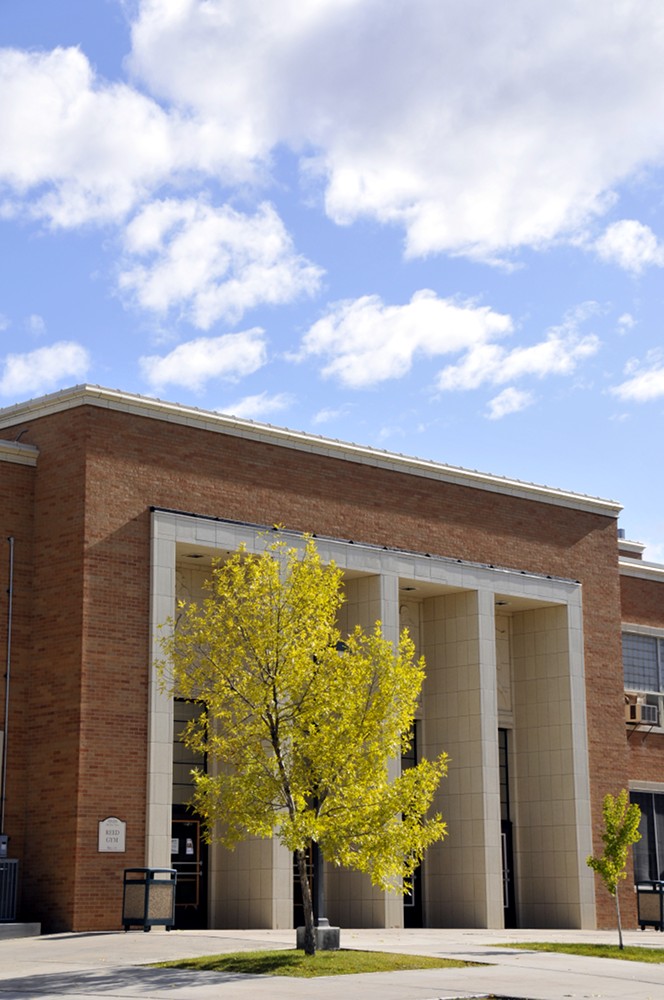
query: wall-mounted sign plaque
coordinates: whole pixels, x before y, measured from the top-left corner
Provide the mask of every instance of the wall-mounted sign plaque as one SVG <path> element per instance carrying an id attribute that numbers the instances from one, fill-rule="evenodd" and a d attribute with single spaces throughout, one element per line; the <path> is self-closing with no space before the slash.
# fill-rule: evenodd
<path id="1" fill-rule="evenodd" d="M 98 847 L 98 852 L 125 852 L 126 830 L 126 823 L 115 817 L 109 817 L 99 822 Z"/>

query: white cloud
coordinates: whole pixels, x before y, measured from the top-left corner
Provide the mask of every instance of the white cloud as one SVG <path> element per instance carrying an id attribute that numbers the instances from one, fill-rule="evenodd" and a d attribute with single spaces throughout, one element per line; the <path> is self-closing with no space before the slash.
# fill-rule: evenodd
<path id="1" fill-rule="evenodd" d="M 62 341 L 47 347 L 43 347 L 23 354 L 7 354 L 2 363 L 0 381 L 0 395 L 20 398 L 30 394 L 36 395 L 60 387 L 64 383 L 83 378 L 87 375 L 91 361 L 88 351 L 82 346 L 74 342 Z"/>
<path id="2" fill-rule="evenodd" d="M 489 401 L 487 417 L 492 420 L 497 420 L 507 415 L 521 411 L 531 405 L 534 401 L 534 397 L 532 393 L 512 387 L 508 387 L 491 400 Z"/>
<path id="3" fill-rule="evenodd" d="M 664 88 L 664 9 L 658 0 L 605 5 L 599 18 L 595 5 L 566 0 L 547 5 L 521 0 L 494 6 L 482 0 L 424 0 L 383 4 L 366 0 L 142 0 L 133 30 L 132 71 L 156 94 L 207 119 L 219 121 L 237 155 L 261 159 L 281 142 L 297 152 L 307 175 L 322 182 L 327 212 L 340 223 L 366 216 L 405 227 L 409 254 L 418 255 L 442 250 L 490 258 L 523 245 L 536 246 L 573 232 L 610 204 L 614 187 L 632 173 L 661 159 L 664 148 L 664 124 L 660 96 Z"/>
<path id="4" fill-rule="evenodd" d="M 242 332 L 213 338 L 200 338 L 181 344 L 165 356 L 145 356 L 138 359 L 143 376 L 155 391 L 167 385 L 180 385 L 195 391 L 201 390 L 208 381 L 215 379 L 235 381 L 258 370 L 266 362 L 267 354 L 263 330 L 256 328 Z"/>
<path id="5" fill-rule="evenodd" d="M 294 398 L 290 393 L 279 393 L 271 395 L 266 392 L 248 396 L 223 408 L 223 412 L 242 418 L 259 419 L 271 414 L 281 412 L 292 405 Z"/>
<path id="6" fill-rule="evenodd" d="M 438 298 L 433 291 L 421 290 L 406 305 L 388 306 L 376 295 L 337 303 L 307 331 L 302 341 L 299 358 L 313 356 L 327 359 L 322 370 L 323 375 L 333 377 L 351 388 L 366 387 L 389 379 L 401 377 L 407 373 L 418 356 L 431 357 L 457 352 L 510 332 L 512 327 L 511 317 L 494 312 L 488 307 Z"/>
<path id="7" fill-rule="evenodd" d="M 618 327 L 618 332 L 622 335 L 627 333 L 636 326 L 636 319 L 629 313 L 623 313 L 618 319 L 617 323 Z"/>
<path id="8" fill-rule="evenodd" d="M 622 400 L 638 402 L 647 402 L 664 396 L 664 355 L 660 349 L 649 352 L 644 363 L 633 360 L 626 366 L 626 373 L 630 376 L 619 385 L 612 388 L 611 392 Z"/>
<path id="9" fill-rule="evenodd" d="M 249 158 L 231 142 L 216 120 L 201 121 L 192 115 L 163 109 L 157 102 L 126 84 L 98 81 L 85 55 L 76 48 L 57 48 L 50 52 L 30 52 L 0 48 L 0 182 L 7 192 L 2 215 L 24 211 L 57 227 L 76 227 L 90 221 L 104 222 L 122 219 L 140 199 L 160 184 L 186 176 L 193 170 L 209 173 L 222 180 L 245 180 L 252 175 Z"/>
<path id="10" fill-rule="evenodd" d="M 609 226 L 593 246 L 602 260 L 614 263 L 624 269 L 638 274 L 647 266 L 664 266 L 664 245 L 658 242 L 657 237 L 649 227 L 635 220 L 621 220 Z"/>
<path id="11" fill-rule="evenodd" d="M 313 417 L 312 420 L 314 424 L 321 424 L 329 422 L 344 416 L 348 413 L 347 407 L 337 408 L 326 407 L 316 412 Z"/>
<path id="12" fill-rule="evenodd" d="M 659 103 L 664 86 L 664 10 L 658 0 L 605 5 L 599 19 L 594 5 L 565 0 L 548 5 L 516 0 L 505 7 L 480 0 L 423 0 L 382 4 L 370 0 L 137 0 L 128 67 L 138 85 L 101 80 L 79 48 L 58 48 L 46 53 L 0 49 L 0 183 L 4 187 L 0 216 L 24 210 L 59 227 L 120 220 L 163 186 L 195 177 L 230 184 L 267 180 L 273 151 L 286 146 L 298 156 L 303 176 L 320 186 L 329 217 L 342 224 L 366 217 L 403 227 L 411 256 L 443 251 L 494 260 L 516 249 L 572 235 L 611 203 L 618 183 L 663 159 L 664 120 Z M 603 236 L 597 250 L 623 256 L 623 266 L 645 266 L 644 233 L 636 234 L 636 254 L 625 250 L 625 231 Z"/>
<path id="13" fill-rule="evenodd" d="M 46 324 L 42 316 L 38 314 L 30 314 L 25 320 L 25 328 L 31 333 L 38 336 L 43 334 L 46 329 Z"/>
<path id="14" fill-rule="evenodd" d="M 149 203 L 127 226 L 125 244 L 128 256 L 147 259 L 147 263 L 129 263 L 119 276 L 119 288 L 130 293 L 141 308 L 164 314 L 176 309 L 199 329 L 208 330 L 219 318 L 236 323 L 247 310 L 261 304 L 280 304 L 289 302 L 303 294 L 313 294 L 319 287 L 322 270 L 296 254 L 282 222 L 272 206 L 263 203 L 253 215 L 242 214 L 227 206 L 214 207 L 201 200 L 167 200 Z"/>
<path id="15" fill-rule="evenodd" d="M 552 375 L 568 375 L 573 373 L 581 361 L 597 352 L 601 343 L 595 334 L 580 336 L 577 325 L 592 311 L 592 305 L 586 305 L 568 316 L 562 324 L 549 330 L 544 340 L 534 344 L 510 349 L 491 343 L 482 343 L 471 345 L 459 364 L 449 366 L 442 370 L 436 382 L 440 390 L 468 390 L 477 388 L 484 383 L 501 384 L 528 376 L 542 378 Z"/>

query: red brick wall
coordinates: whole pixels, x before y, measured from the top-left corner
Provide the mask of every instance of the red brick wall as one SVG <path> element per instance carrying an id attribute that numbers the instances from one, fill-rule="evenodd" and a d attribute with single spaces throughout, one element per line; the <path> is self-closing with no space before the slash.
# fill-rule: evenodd
<path id="1" fill-rule="evenodd" d="M 621 598 L 622 620 L 627 623 L 664 628 L 664 581 L 660 583 L 654 580 L 637 578 L 623 575 L 621 579 Z"/>
<path id="2" fill-rule="evenodd" d="M 0 728 L 4 730 L 7 658 L 10 662 L 9 705 L 9 725 L 7 733 L 7 785 L 6 789 L 4 833 L 9 836 L 8 856 L 19 860 L 20 886 L 22 886 L 26 859 L 26 786 L 29 780 L 27 764 L 31 735 L 31 725 L 28 707 L 30 684 L 30 650 L 32 583 L 33 569 L 32 554 L 34 467 L 0 461 L 0 665 Z M 13 579 L 11 637 L 11 649 L 8 644 L 10 565 L 10 538 L 13 538 Z M 22 900 L 19 892 L 19 916 L 22 908 Z"/>
<path id="3" fill-rule="evenodd" d="M 56 420 L 50 432 L 44 425 L 44 451 L 31 473 L 34 483 L 34 524 L 32 534 L 32 569 L 33 597 L 29 635 L 21 651 L 28 668 L 26 731 L 20 800 L 28 833 L 21 872 L 22 918 L 42 920 L 45 929 L 57 930 L 72 927 L 76 890 L 76 848 L 78 800 L 81 648 L 81 613 L 83 584 L 83 516 L 85 492 L 85 443 L 74 422 L 59 420 L 64 433 L 55 438 Z"/>
<path id="4" fill-rule="evenodd" d="M 621 590 L 622 620 L 627 623 L 664 628 L 664 582 L 621 575 Z M 645 730 L 637 730 L 626 726 L 629 755 L 629 778 L 634 781 L 664 782 L 664 735 L 649 733 Z"/>
<path id="5" fill-rule="evenodd" d="M 627 783 L 619 630 L 619 594 L 615 519 L 436 481 L 88 406 L 35 421 L 24 438 L 42 449 L 37 479 L 36 591 L 39 595 L 38 655 L 34 666 L 52 681 L 35 703 L 44 723 L 68 709 L 71 725 L 57 735 L 58 756 L 52 786 L 41 782 L 41 813 L 65 821 L 57 790 L 65 782 L 67 803 L 76 800 L 75 827 L 78 867 L 73 897 L 49 879 L 54 926 L 94 929 L 108 926 L 108 911 L 120 913 L 122 868 L 143 863 L 149 579 L 149 509 L 151 505 L 258 523 L 282 523 L 288 528 L 577 579 L 583 584 L 588 695 L 590 768 L 598 849 L 601 802 L 606 791 L 617 791 Z M 127 855 L 97 855 L 96 823 L 110 813 L 128 819 Z M 612 922 L 612 901 L 597 895 L 600 922 Z M 49 863 L 41 826 L 39 838 L 42 876 Z M 76 759 L 76 732 L 80 724 L 82 752 Z M 67 905 L 55 904 L 62 891 Z"/>

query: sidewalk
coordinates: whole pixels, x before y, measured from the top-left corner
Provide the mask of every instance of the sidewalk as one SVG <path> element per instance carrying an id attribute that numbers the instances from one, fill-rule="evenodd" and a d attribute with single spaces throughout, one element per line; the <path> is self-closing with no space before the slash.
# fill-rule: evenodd
<path id="1" fill-rule="evenodd" d="M 342 930 L 342 946 L 463 958 L 488 964 L 480 967 L 321 978 L 310 980 L 269 977 L 252 977 L 148 968 L 150 962 L 239 950 L 293 947 L 295 931 L 166 931 L 154 928 L 148 935 L 141 931 L 56 935 L 0 941 L 0 1000 L 89 1000 L 101 997 L 110 1000 L 311 1000 L 444 1000 L 494 995 L 529 1000 L 586 1000 L 664 1000 L 664 966 L 532 952 L 513 951 L 499 946 L 509 941 L 584 941 L 616 943 L 616 932 L 545 931 L 502 931 L 432 929 L 407 931 L 387 930 Z M 664 947 L 664 937 L 654 931 L 625 933 L 625 943 Z"/>

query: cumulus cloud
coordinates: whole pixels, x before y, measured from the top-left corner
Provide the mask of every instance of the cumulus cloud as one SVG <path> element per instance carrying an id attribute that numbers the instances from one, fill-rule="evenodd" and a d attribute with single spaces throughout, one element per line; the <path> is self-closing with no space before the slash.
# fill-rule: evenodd
<path id="1" fill-rule="evenodd" d="M 315 413 L 312 419 L 314 424 L 323 424 L 337 419 L 344 416 L 348 413 L 348 407 L 339 408 L 325 407 Z"/>
<path id="2" fill-rule="evenodd" d="M 23 211 L 56 227 L 76 227 L 88 222 L 104 222 L 121 220 L 138 202 L 159 185 L 197 171 L 228 180 L 246 180 L 251 174 L 251 160 L 231 141 L 216 120 L 201 121 L 194 115 L 160 107 L 159 103 L 127 84 L 99 81 L 85 55 L 77 48 L 57 48 L 49 52 L 31 52 L 0 48 L 0 184 L 4 190 L 3 216 Z"/>
<path id="3" fill-rule="evenodd" d="M 479 0 L 395 0 L 389 4 L 357 0 L 142 0 L 132 31 L 131 71 L 154 93 L 202 119 L 220 122 L 236 154 L 259 159 L 282 143 L 298 153 L 305 175 L 322 185 L 327 213 L 337 222 L 349 223 L 363 216 L 403 226 L 409 255 L 446 251 L 488 259 L 522 246 L 537 246 L 575 231 L 611 203 L 613 188 L 632 172 L 661 158 L 664 145 L 661 93 L 664 89 L 664 9 L 658 0 L 605 5 L 599 18 L 595 7 L 568 0 L 546 5 L 516 0 L 506 6 Z"/>
<path id="4" fill-rule="evenodd" d="M 626 334 L 636 326 L 636 321 L 632 314 L 625 312 L 619 317 L 617 322 L 618 332 L 622 335 Z"/>
<path id="5" fill-rule="evenodd" d="M 54 344 L 21 354 L 14 353 L 6 355 L 1 364 L 0 387 L 0 394 L 10 397 L 24 397 L 29 394 L 35 395 L 60 387 L 65 383 L 83 378 L 87 375 L 91 362 L 89 352 L 77 342 L 62 341 Z"/>
<path id="6" fill-rule="evenodd" d="M 501 384 L 528 376 L 542 378 L 552 375 L 571 375 L 580 362 L 596 353 L 600 345 L 599 338 L 593 334 L 582 336 L 578 330 L 578 326 L 588 313 L 590 307 L 583 307 L 576 312 L 569 315 L 562 324 L 549 330 L 544 340 L 528 346 L 519 346 L 511 349 L 492 343 L 480 343 L 471 345 L 460 362 L 446 367 L 439 374 L 437 385 L 440 390 L 468 390 L 477 388 L 483 384 Z"/>
<path id="7" fill-rule="evenodd" d="M 417 256 L 442 251 L 494 261 L 525 245 L 537 247 L 572 234 L 611 204 L 615 187 L 634 172 L 661 159 L 664 148 L 664 121 L 659 100 L 664 87 L 664 9 L 658 0 L 608 5 L 599 19 L 593 6 L 566 0 L 547 5 L 515 0 L 506 7 L 479 0 L 395 0 L 388 5 L 362 0 L 136 0 L 129 67 L 134 83 L 101 80 L 80 49 L 61 47 L 47 53 L 0 49 L 0 183 L 4 188 L 0 216 L 23 210 L 58 227 L 120 220 L 164 185 L 195 176 L 229 184 L 268 178 L 273 151 L 287 146 L 299 159 L 302 175 L 320 188 L 328 216 L 340 224 L 367 217 L 404 228 L 407 254 Z M 649 253 L 647 232 L 607 232 L 596 249 L 632 268 Z"/>
<path id="8" fill-rule="evenodd" d="M 613 263 L 624 269 L 638 274 L 647 266 L 664 266 L 664 247 L 649 227 L 635 220 L 621 220 L 609 226 L 594 244 L 595 250 L 602 260 Z"/>
<path id="9" fill-rule="evenodd" d="M 612 388 L 611 392 L 619 398 L 626 401 L 647 402 L 664 396 L 664 353 L 660 350 L 654 350 L 648 353 L 644 362 L 633 360 L 627 364 L 626 373 L 629 377 L 619 385 Z"/>
<path id="10" fill-rule="evenodd" d="M 119 276 L 119 288 L 130 293 L 141 308 L 164 314 L 176 309 L 199 329 L 208 330 L 219 318 L 236 323 L 247 310 L 261 304 L 281 304 L 317 291 L 322 270 L 297 254 L 281 220 L 272 206 L 263 203 L 253 215 L 243 214 L 227 206 L 212 206 L 203 201 L 168 199 L 150 203 L 137 214 L 126 229 L 125 248 L 131 261 Z"/>
<path id="11" fill-rule="evenodd" d="M 490 420 L 498 420 L 505 416 L 522 410 L 531 405 L 534 400 L 533 394 L 527 391 L 517 389 L 514 387 L 508 387 L 500 393 L 489 402 L 487 415 Z"/>
<path id="12" fill-rule="evenodd" d="M 290 393 L 284 393 L 270 394 L 266 392 L 248 396 L 223 408 L 223 412 L 242 418 L 255 419 L 261 419 L 271 414 L 281 412 L 292 405 L 294 398 Z"/>
<path id="13" fill-rule="evenodd" d="M 493 311 L 489 307 L 439 298 L 431 290 L 420 290 L 404 305 L 388 306 L 377 296 L 367 296 L 334 304 L 327 313 L 308 330 L 302 340 L 299 358 L 318 357 L 325 359 L 321 374 L 334 378 L 350 388 L 362 388 L 405 375 L 410 369 L 416 357 L 431 357 L 457 352 L 510 332 L 513 326 L 510 317 Z"/>
<path id="14" fill-rule="evenodd" d="M 263 329 L 255 328 L 240 333 L 228 334 L 214 338 L 198 338 L 179 345 L 166 355 L 140 357 L 139 362 L 142 375 L 155 391 L 167 385 L 179 385 L 195 391 L 201 390 L 210 380 L 217 379 L 235 381 L 256 371 L 266 363 L 267 353 Z"/>
<path id="15" fill-rule="evenodd" d="M 42 316 L 38 314 L 31 314 L 25 319 L 24 324 L 27 331 L 36 336 L 42 335 L 46 330 L 46 324 Z"/>

